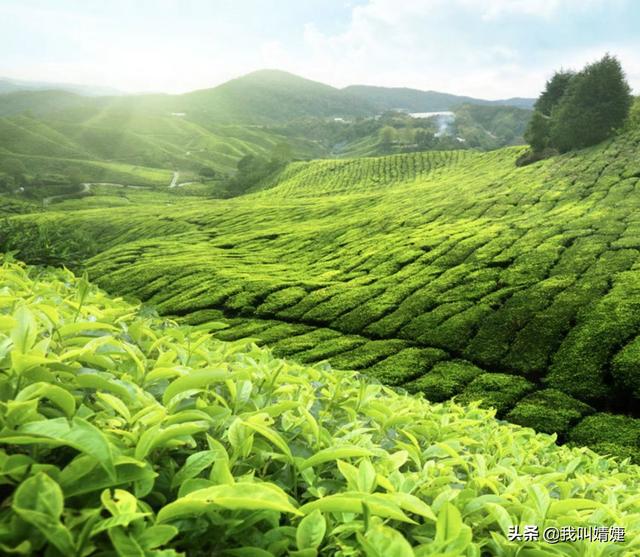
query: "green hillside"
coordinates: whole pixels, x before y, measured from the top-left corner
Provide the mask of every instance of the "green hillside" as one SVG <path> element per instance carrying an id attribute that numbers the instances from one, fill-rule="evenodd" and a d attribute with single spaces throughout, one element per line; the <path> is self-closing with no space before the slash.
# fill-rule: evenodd
<path id="1" fill-rule="evenodd" d="M 97 111 L 73 110 L 36 118 L 21 115 L 0 119 L 0 145 L 12 156 L 47 156 L 70 159 L 83 159 L 89 161 L 117 162 L 157 168 L 195 170 L 205 166 L 222 173 L 234 171 L 237 160 L 247 153 L 269 155 L 274 146 L 287 139 L 259 128 L 230 124 L 215 124 L 201 125 L 179 115 L 143 110 L 131 110 L 114 104 Z M 319 150 L 310 142 L 300 139 L 294 143 L 294 152 L 299 156 L 311 156 Z"/>
<path id="2" fill-rule="evenodd" d="M 379 111 L 398 109 L 402 109 L 413 112 L 448 111 L 462 104 L 510 106 L 526 109 L 531 109 L 535 99 L 517 98 L 492 101 L 465 96 L 461 96 L 433 91 L 425 91 L 408 88 L 400 88 L 358 85 L 352 85 L 342 90 L 369 102 Z"/>
<path id="3" fill-rule="evenodd" d="M 637 553 L 640 541 L 640 468 L 579 449 L 556 447 L 553 437 L 499 421 L 476 405 L 436 404 L 392 390 L 351 373 L 277 359 L 248 341 L 225 343 L 211 339 L 201 330 L 160 320 L 146 310 L 105 294 L 67 271 L 24 268 L 7 258 L 0 261 L 0 472 L 5 500 L 0 516 L 0 551 L 8 555 L 104 555 L 172 557 L 220 554 L 259 557 L 358 555 L 408 557 L 548 556 L 555 555 L 624 557 Z M 522 539 L 523 524 L 558 535 L 552 552 L 547 541 Z M 516 526 L 520 539 L 510 534 Z"/>
<path id="4" fill-rule="evenodd" d="M 333 156 L 361 156 L 426 149 L 473 148 L 490 149 L 521 141 L 522 129 L 529 116 L 527 111 L 505 106 L 474 106 L 461 112 L 459 125 L 444 138 L 424 144 L 415 138 L 424 127 L 405 114 L 378 118 L 385 107 L 347 89 L 339 89 L 277 70 L 262 70 L 230 81 L 214 88 L 178 95 L 156 94 L 90 97 L 60 90 L 26 91 L 0 94 L 0 182 L 8 175 L 17 186 L 42 186 L 64 182 L 75 187 L 81 182 L 108 181 L 139 185 L 159 185 L 156 181 L 147 179 L 144 172 L 134 176 L 96 171 L 102 165 L 122 164 L 153 169 L 157 172 L 183 171 L 194 176 L 204 169 L 206 174 L 214 173 L 220 178 L 234 173 L 239 159 L 248 154 L 269 158 L 277 145 L 287 143 L 295 160 Z M 398 140 L 391 147 L 380 142 L 380 129 L 387 124 L 394 126 Z M 476 99 L 437 94 L 453 102 L 483 102 Z M 438 127 L 431 123 L 426 138 L 431 140 Z M 49 164 L 42 157 L 54 158 L 57 162 Z"/>
<path id="5" fill-rule="evenodd" d="M 175 99 L 175 107 L 184 111 L 195 110 L 199 113 L 199 118 L 218 121 L 262 123 L 262 124 L 286 121 L 302 117 L 372 116 L 376 109 L 361 98 L 330 86 L 277 70 L 261 70 L 227 82 L 214 88 L 185 94 Z"/>
<path id="6" fill-rule="evenodd" d="M 85 265 L 91 277 L 111 292 L 136 296 L 167 314 L 195 324 L 224 320 L 231 326 L 217 335 L 226 340 L 254 337 L 277 353 L 305 363 L 327 360 L 336 368 L 359 370 L 384 382 L 441 401 L 456 395 L 460 401 L 482 399 L 508 420 L 560 435 L 558 439 L 640 459 L 639 315 L 637 308 L 640 239 L 637 212 L 640 171 L 637 160 L 640 136 L 632 132 L 600 146 L 520 168 L 513 163 L 523 149 L 511 148 L 485 153 L 464 151 L 419 153 L 353 160 L 327 160 L 294 163 L 252 195 L 224 201 L 201 200 L 90 210 L 11 217 L 0 230 L 4 249 L 15 249 L 28 261 L 59 263 L 91 257 Z"/>

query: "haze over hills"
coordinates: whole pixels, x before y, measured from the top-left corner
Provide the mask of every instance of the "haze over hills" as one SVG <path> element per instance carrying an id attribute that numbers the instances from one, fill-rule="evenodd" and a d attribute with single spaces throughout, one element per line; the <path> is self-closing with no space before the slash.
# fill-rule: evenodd
<path id="1" fill-rule="evenodd" d="M 276 144 L 289 143 L 294 158 L 304 159 L 331 156 L 376 155 L 394 150 L 429 148 L 458 148 L 453 138 L 448 145 L 419 146 L 416 134 L 425 130 L 407 116 L 393 120 L 377 119 L 391 108 L 408 112 L 426 112 L 450 110 L 469 105 L 494 111 L 480 123 L 476 114 L 466 111 L 460 114 L 458 131 L 470 147 L 490 148 L 517 143 L 530 113 L 505 101 L 487 101 L 434 92 L 357 86 L 340 89 L 278 70 L 262 70 L 234 79 L 216 87 L 178 95 L 156 94 L 105 96 L 90 96 L 60 89 L 16 91 L 0 95 L 0 176 L 3 170 L 15 176 L 23 174 L 38 182 L 65 181 L 123 180 L 135 184 L 146 183 L 146 170 L 141 178 L 121 173 L 122 169 L 106 172 L 105 165 L 124 164 L 173 171 L 196 171 L 206 167 L 219 174 L 235 172 L 237 160 L 248 154 L 269 157 Z M 381 127 L 393 125 L 397 136 L 382 150 L 380 142 Z M 342 120 L 361 124 L 341 124 Z"/>
<path id="2" fill-rule="evenodd" d="M 125 93 L 113 87 L 69 83 L 47 82 L 22 80 L 5 77 L 0 77 L 0 94 L 21 91 L 41 91 L 45 90 L 50 91 L 54 90 L 71 92 L 87 96 L 104 96 L 121 95 Z"/>
<path id="3" fill-rule="evenodd" d="M 340 89 L 278 70 L 259 70 L 214 87 L 179 95 L 150 94 L 138 95 L 127 95 L 111 100 L 101 98 L 85 99 L 62 95 L 59 90 L 88 96 L 81 86 L 30 86 L 30 90 L 56 89 L 55 98 L 62 100 L 62 108 L 77 105 L 98 107 L 116 102 L 126 106 L 177 112 L 195 112 L 207 119 L 218 121 L 265 123 L 281 122 L 301 117 L 362 116 L 372 116 L 389 109 L 402 109 L 412 112 L 424 112 L 448 110 L 462 104 L 499 105 L 531 108 L 534 100 L 518 98 L 492 101 L 431 91 L 420 91 L 415 89 L 378 87 L 355 85 Z M 60 108 L 54 103 L 46 103 L 42 107 L 42 101 L 51 98 L 52 92 L 37 94 L 18 93 L 15 82 L 10 82 L 5 91 L 0 79 L 0 92 L 14 92 L 14 97 L 0 97 L 0 115 L 14 114 L 23 110 L 51 111 Z"/>
<path id="4" fill-rule="evenodd" d="M 535 99 L 518 97 L 500 100 L 487 100 L 433 91 L 425 91 L 408 88 L 396 88 L 359 85 L 352 85 L 341 90 L 366 100 L 378 110 L 391 110 L 400 108 L 414 112 L 446 111 L 458 105 L 463 104 L 509 106 L 526 109 L 532 109 Z"/>

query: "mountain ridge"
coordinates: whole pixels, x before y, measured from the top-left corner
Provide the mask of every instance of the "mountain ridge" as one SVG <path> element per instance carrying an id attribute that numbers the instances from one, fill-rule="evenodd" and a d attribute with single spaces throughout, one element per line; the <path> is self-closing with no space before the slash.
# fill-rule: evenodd
<path id="1" fill-rule="evenodd" d="M 434 91 L 425 91 L 403 87 L 387 87 L 356 85 L 339 88 L 280 70 L 264 69 L 240 76 L 216 86 L 176 95 L 154 93 L 90 96 L 64 88 L 3 91 L 2 85 L 6 80 L 0 77 L 0 116 L 14 114 L 28 110 L 43 112 L 72 108 L 77 105 L 103 105 L 116 103 L 125 106 L 133 106 L 149 101 L 150 109 L 165 112 L 198 112 L 205 118 L 220 122 L 246 122 L 262 124 L 285 121 L 303 117 L 358 117 L 373 116 L 392 109 L 398 109 L 410 112 L 424 112 L 449 110 L 462 104 L 513 106 L 520 108 L 531 108 L 535 100 L 524 98 L 489 100 Z M 54 102 L 40 103 L 43 98 L 49 101 L 54 98 L 65 99 L 61 106 Z M 60 95 L 63 91 L 76 97 Z"/>

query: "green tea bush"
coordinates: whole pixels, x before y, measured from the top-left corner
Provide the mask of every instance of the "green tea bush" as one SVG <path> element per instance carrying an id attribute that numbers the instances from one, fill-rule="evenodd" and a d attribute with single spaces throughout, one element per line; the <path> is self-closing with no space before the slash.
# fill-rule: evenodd
<path id="1" fill-rule="evenodd" d="M 357 347 L 350 351 L 341 354 L 329 360 L 332 366 L 340 369 L 357 370 L 367 368 L 407 347 L 407 343 L 399 340 L 378 340 L 367 342 L 363 345 Z"/>
<path id="2" fill-rule="evenodd" d="M 486 407 L 494 407 L 499 415 L 504 415 L 506 411 L 513 407 L 519 399 L 534 389 L 534 385 L 522 377 L 507 374 L 497 373 L 484 373 L 473 379 L 470 383 L 458 397 L 458 401 L 463 403 L 478 400 L 482 400 L 482 404 Z"/>
<path id="3" fill-rule="evenodd" d="M 354 160 L 294 162 L 275 177 L 266 190 L 229 200 L 183 199 L 127 188 L 130 207 L 83 210 L 81 204 L 10 217 L 0 233 L 15 249 L 24 231 L 46 222 L 56 229 L 49 248 L 20 252 L 23 257 L 44 263 L 42 256 L 56 255 L 54 262 L 70 265 L 80 261 L 92 279 L 111 293 L 142 299 L 164 316 L 202 325 L 219 317 L 231 326 L 214 334 L 223 341 L 252 337 L 260 346 L 281 343 L 273 352 L 305 363 L 328 359 L 331 366 L 368 372 L 370 368 L 408 348 L 446 350 L 445 362 L 463 358 L 486 373 L 508 372 L 532 382 L 536 389 L 555 389 L 600 411 L 637 416 L 633 354 L 620 352 L 640 334 L 638 263 L 640 256 L 640 203 L 639 130 L 622 133 L 603 145 L 517 169 L 512 163 L 524 149 L 516 147 L 485 153 L 417 153 Z M 426 371 L 425 392 L 460 394 L 471 381 L 443 378 L 440 390 L 425 366 L 415 366 Z M 406 367 L 383 372 L 378 377 L 410 386 L 415 380 Z M 341 335 L 309 347 L 303 335 L 326 327 Z M 71 251 L 63 243 L 72 236 L 78 240 Z M 504 412 L 518 404 L 526 392 Z"/>
<path id="4" fill-rule="evenodd" d="M 594 411 L 591 407 L 559 391 L 552 389 L 544 389 L 531 394 L 520 400 L 512 410 L 506 415 L 506 419 L 514 423 L 533 428 L 537 431 L 551 433 L 564 433 L 583 416 Z"/>
<path id="5" fill-rule="evenodd" d="M 307 293 L 302 287 L 291 286 L 270 294 L 262 304 L 257 309 L 256 314 L 262 316 L 271 316 L 278 311 L 293 305 L 303 299 Z"/>
<path id="6" fill-rule="evenodd" d="M 324 341 L 319 343 L 314 347 L 294 355 L 296 360 L 304 363 L 310 363 L 328 359 L 343 353 L 348 352 L 368 342 L 365 338 L 355 335 L 341 335 L 336 338 Z"/>
<path id="7" fill-rule="evenodd" d="M 1 274 L 4 299 L 2 318 L 4 384 L 2 410 L 3 475 L 10 497 L 0 519 L 13 526 L 0 531 L 4 551 L 19 548 L 22 553 L 79 554 L 114 551 L 121 555 L 209 554 L 225 548 L 230 555 L 359 555 L 477 555 L 536 548 L 538 544 L 506 541 L 508 525 L 530 521 L 556 525 L 569 518 L 579 524 L 605 519 L 601 509 L 608 508 L 609 519 L 627 527 L 628 542 L 611 549 L 622 556 L 638 531 L 632 527 L 640 509 L 616 509 L 626 500 L 604 495 L 621 481 L 627 498 L 639 484 L 615 463 L 587 452 L 554 447 L 552 438 L 494 422 L 486 412 L 474 407 L 432 405 L 359 380 L 347 373 L 300 367 L 273 359 L 267 352 L 245 343 L 228 344 L 212 341 L 200 332 L 140 317 L 132 306 L 106 296 L 66 273 L 49 273 L 35 280 L 16 265 L 5 264 Z M 496 468 L 498 491 L 490 505 L 474 481 L 507 457 L 514 441 L 527 448 L 516 461 Z M 533 488 L 527 468 L 562 470 L 576 487 L 555 491 L 543 482 Z M 593 475 L 588 488 L 581 483 L 578 470 Z M 519 476 L 503 476 L 504 466 L 511 466 Z M 587 542 L 577 542 L 575 551 L 586 551 Z M 370 434 L 357 434 L 366 421 Z M 509 489 L 511 496 L 502 498 L 500 489 Z M 19 447 L 40 449 L 26 454 Z M 538 509 L 532 501 L 546 502 Z"/>
<path id="8" fill-rule="evenodd" d="M 433 366 L 437 362 L 446 358 L 447 354 L 443 351 L 438 349 L 430 348 L 425 349 L 412 347 L 404 349 L 374 365 L 367 370 L 368 374 L 386 384 L 393 385 L 400 385 L 405 383 L 416 377 L 428 372 Z"/>
<path id="9" fill-rule="evenodd" d="M 479 375 L 483 373 L 483 370 L 464 360 L 453 360 L 449 361 L 436 363 L 430 372 L 404 386 L 409 392 L 416 393 L 423 393 L 427 399 L 436 402 L 442 402 L 461 392 L 464 387 Z"/>
<path id="10" fill-rule="evenodd" d="M 640 464 L 640 419 L 619 415 L 614 415 L 603 413 L 597 413 L 587 417 L 570 431 L 569 440 L 575 444 L 587 445 L 605 454 L 614 454 L 628 456 Z"/>
<path id="11" fill-rule="evenodd" d="M 0 480 L 3 486 L 0 510 L 0 551 L 6 554 L 58 556 L 107 555 L 153 557 L 216 555 L 271 557 L 353 556 L 434 557 L 529 555 L 633 555 L 640 545 L 640 468 L 581 449 L 555 446 L 554 437 L 500 422 L 477 405 L 433 404 L 325 366 L 307 367 L 274 358 L 270 352 L 245 341 L 230 343 L 216 341 L 199 329 L 164 321 L 118 298 L 112 298 L 68 272 L 27 268 L 5 260 L 0 271 Z M 626 529 L 623 543 L 581 541 L 560 543 L 551 550 L 545 542 L 508 540 L 511 526 L 616 526 Z"/>
<path id="12" fill-rule="evenodd" d="M 614 379 L 620 387 L 630 390 L 632 394 L 636 399 L 640 399 L 640 338 L 636 337 L 634 340 L 624 347 L 615 357 L 613 361 L 612 372 Z"/>

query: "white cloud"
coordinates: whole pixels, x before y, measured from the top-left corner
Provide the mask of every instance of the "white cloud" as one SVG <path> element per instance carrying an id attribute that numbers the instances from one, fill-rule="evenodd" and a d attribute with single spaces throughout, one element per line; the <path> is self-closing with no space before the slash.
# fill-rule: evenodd
<path id="1" fill-rule="evenodd" d="M 367 4 L 353 8 L 351 24 L 343 33 L 323 34 L 313 23 L 305 26 L 304 37 L 308 55 L 305 67 L 299 64 L 295 69 L 302 70 L 305 75 L 341 86 L 359 82 L 391 86 L 407 86 L 491 98 L 537 95 L 553 70 L 585 57 L 583 48 L 554 47 L 549 45 L 549 37 L 540 37 L 541 46 L 531 47 L 516 35 L 500 32 L 513 23 L 513 17 L 531 19 L 531 25 L 542 24 L 602 5 L 604 0 L 403 0 L 372 0 Z M 599 57 L 608 50 L 620 56 L 632 81 L 638 86 L 635 57 L 616 44 L 597 46 L 589 50 L 590 57 L 575 66 L 579 68 L 586 62 Z M 524 33 L 531 37 L 532 29 L 523 29 Z M 625 0 L 608 0 L 621 3 Z"/>
<path id="2" fill-rule="evenodd" d="M 249 32 L 224 9 L 216 19 L 185 20 L 182 26 L 156 13 L 157 21 L 114 16 L 107 18 L 55 9 L 38 9 L 19 3 L 1 4 L 0 15 L 6 16 L 28 32 L 3 35 L 0 39 L 4 52 L 0 73 L 23 78 L 105 84 L 127 90 L 159 90 L 178 92 L 207 87 L 263 67 L 279 68 L 337 86 L 359 83 L 426 89 L 490 98 L 537 95 L 552 71 L 561 67 L 579 68 L 608 51 L 619 56 L 635 89 L 640 89 L 640 35 L 625 42 L 601 41 L 572 26 L 580 16 L 590 23 L 607 10 L 622 15 L 633 0 L 371 0 L 366 4 L 345 3 L 351 19 L 340 27 L 329 25 L 320 17 L 285 32 L 271 21 L 271 27 Z M 25 42 L 25 35 L 33 35 L 33 41 Z M 554 28 L 554 33 L 545 33 L 546 28 Z M 327 32 L 327 27 L 343 30 Z M 48 24 L 55 19 L 55 30 Z"/>

